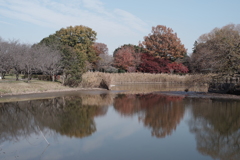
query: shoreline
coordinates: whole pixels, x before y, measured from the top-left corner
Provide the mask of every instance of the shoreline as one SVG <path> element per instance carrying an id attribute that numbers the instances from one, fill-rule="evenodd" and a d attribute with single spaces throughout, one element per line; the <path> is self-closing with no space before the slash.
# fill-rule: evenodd
<path id="1" fill-rule="evenodd" d="M 70 89 L 60 90 L 49 90 L 41 92 L 32 92 L 13 94 L 6 94 L 1 96 L 0 99 L 0 103 L 4 103 L 11 102 L 31 100 L 44 99 L 49 99 L 64 96 L 76 96 L 80 94 L 94 95 L 99 94 L 119 94 L 117 93 L 124 94 L 134 94 L 129 91 L 126 91 L 108 90 L 101 88 L 68 88 Z M 230 100 L 240 100 L 240 96 L 239 95 L 221 94 L 217 93 L 201 92 L 194 92 L 174 91 L 152 91 L 154 92 L 144 93 L 141 94 L 160 94 L 172 96 L 181 96 L 185 98 L 198 98 L 209 99 Z"/>
<path id="2" fill-rule="evenodd" d="M 229 99 L 234 100 L 240 100 L 240 96 L 239 95 L 225 94 L 219 93 L 203 92 L 190 92 L 178 91 L 174 91 L 164 92 L 158 91 L 153 93 L 168 95 L 171 96 L 183 96 L 185 98 L 199 98 L 218 99 L 225 100 Z"/>
<path id="3" fill-rule="evenodd" d="M 101 90 L 105 90 L 107 89 L 99 88 L 70 88 L 68 89 L 52 90 L 40 91 L 24 92 L 20 92 L 12 94 L 12 93 L 1 94 L 1 97 L 12 96 L 25 95 L 36 94 L 47 93 L 51 93 L 64 92 L 79 91 L 86 91 Z"/>
<path id="4" fill-rule="evenodd" d="M 10 102 L 19 101 L 33 100 L 42 99 L 47 99 L 59 97 L 69 95 L 75 96 L 79 94 L 105 94 L 114 93 L 105 89 L 99 88 L 72 88 L 74 89 L 69 88 L 71 89 L 61 90 L 51 90 L 40 92 L 29 92 L 25 93 L 9 94 L 2 95 L 0 98 L 0 103 Z"/>
<path id="5" fill-rule="evenodd" d="M 72 87 L 64 86 L 60 83 L 56 82 L 46 81 L 33 80 L 28 83 L 27 83 L 23 81 L 15 81 L 7 82 L 1 81 L 0 86 L 0 97 L 13 96 L 22 95 L 26 95 L 44 93 L 65 92 L 73 91 L 86 90 L 104 90 L 104 88 L 94 87 L 78 87 L 74 88 Z"/>
<path id="6" fill-rule="evenodd" d="M 233 99 L 240 100 L 240 96 L 238 95 L 225 94 L 215 93 L 211 93 L 203 91 L 204 92 L 196 92 L 194 91 L 184 92 L 184 89 L 176 91 L 172 90 L 173 91 L 161 91 L 161 87 L 156 90 L 141 90 L 140 91 L 138 87 L 137 90 L 128 88 L 115 88 L 119 85 L 115 85 L 108 90 L 103 88 L 93 87 L 84 87 L 73 88 L 65 86 L 55 82 L 37 81 L 33 81 L 30 83 L 18 82 L 11 83 L 0 83 L 0 103 L 3 102 L 30 100 L 45 98 L 51 98 L 68 95 L 87 94 L 119 94 L 117 93 L 124 94 L 161 94 L 173 96 L 182 96 L 186 98 L 203 98 L 226 99 Z M 144 83 L 147 84 L 157 84 L 155 83 Z M 142 83 L 134 83 L 138 85 Z M 129 84 L 134 84 L 133 82 Z"/>

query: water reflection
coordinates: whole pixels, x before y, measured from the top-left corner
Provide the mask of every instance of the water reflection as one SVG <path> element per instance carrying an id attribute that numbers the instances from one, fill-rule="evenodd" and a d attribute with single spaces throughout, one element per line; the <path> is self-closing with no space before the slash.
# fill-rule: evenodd
<path id="1" fill-rule="evenodd" d="M 197 143 L 197 147 L 198 151 L 205 155 L 208 155 L 215 159 L 226 160 L 236 160 L 240 158 L 240 101 L 222 100 L 209 100 L 195 99 L 192 103 L 192 111 L 193 117 L 189 124 L 191 132 L 195 134 Z"/>
<path id="2" fill-rule="evenodd" d="M 28 149 L 32 151 L 30 159 L 42 159 L 36 156 L 46 151 L 46 155 L 45 159 L 69 159 L 71 155 L 73 160 L 79 158 L 84 159 L 98 159 L 98 156 L 102 156 L 102 159 L 117 159 L 116 156 L 121 157 L 118 159 L 128 159 L 130 155 L 134 159 L 147 159 L 150 155 L 154 159 L 176 159 L 180 154 L 182 159 L 204 159 L 237 160 L 240 156 L 240 101 L 192 98 L 186 98 L 182 96 L 173 96 L 157 94 L 121 94 L 117 95 L 103 94 L 83 94 L 79 95 L 64 96 L 56 98 L 30 101 L 0 103 L 0 159 L 4 157 L 2 149 L 8 149 L 12 151 L 14 147 L 24 155 Z M 37 136 L 41 136 L 40 132 L 47 136 L 47 139 L 51 142 L 51 146 L 46 149 L 44 145 L 40 150 L 32 148 L 29 144 L 23 145 L 26 138 L 33 142 Z M 59 138 L 60 143 L 53 144 L 54 137 Z M 131 149 L 126 147 L 131 145 Z M 59 157 L 55 157 L 57 152 Z M 23 160 L 28 158 L 21 157 Z M 177 149 L 172 152 L 173 148 Z"/>
<path id="3" fill-rule="evenodd" d="M 168 135 L 171 135 L 172 133 L 180 122 L 183 117 L 185 108 L 183 101 L 182 103 L 183 97 L 172 96 L 168 96 L 156 94 L 143 94 L 141 95 L 120 95 L 115 99 L 114 104 L 114 108 L 122 115 L 127 116 L 131 116 L 135 114 L 137 114 L 139 119 L 144 125 L 146 127 L 150 129 L 153 137 L 154 136 L 160 138 L 162 138 Z"/>
<path id="4" fill-rule="evenodd" d="M 92 105 L 96 102 L 91 101 L 89 106 L 84 99 L 91 99 L 93 96 L 72 96 L 70 97 L 62 97 L 58 98 L 41 100 L 6 103 L 0 103 L 0 143 L 6 141 L 17 141 L 19 137 L 27 137 L 34 133 L 39 134 L 41 130 L 46 134 L 46 132 L 54 132 L 71 137 L 77 137 L 82 138 L 90 135 L 96 131 L 96 126 L 94 121 L 94 117 L 99 116 L 105 115 L 108 109 L 108 105 Z M 95 96 L 96 99 L 102 99 L 103 102 L 110 97 L 106 96 L 103 96 Z"/>

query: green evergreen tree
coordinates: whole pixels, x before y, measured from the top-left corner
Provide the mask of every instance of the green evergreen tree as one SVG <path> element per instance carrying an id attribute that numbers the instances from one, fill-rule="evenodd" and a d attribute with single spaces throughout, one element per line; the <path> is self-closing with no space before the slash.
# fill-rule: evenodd
<path id="1" fill-rule="evenodd" d="M 94 41 L 95 43 L 97 33 L 90 28 L 85 26 L 79 25 L 81 26 L 79 26 L 63 28 L 58 31 L 56 31 L 56 33 L 45 38 L 40 42 L 40 44 L 44 44 L 48 46 L 52 46 L 57 45 L 57 47 L 62 53 L 62 61 L 63 69 L 64 85 L 68 85 L 73 87 L 78 85 L 81 80 L 82 74 L 87 71 L 86 66 L 87 63 L 92 63 L 97 62 L 98 58 L 93 47 Z"/>

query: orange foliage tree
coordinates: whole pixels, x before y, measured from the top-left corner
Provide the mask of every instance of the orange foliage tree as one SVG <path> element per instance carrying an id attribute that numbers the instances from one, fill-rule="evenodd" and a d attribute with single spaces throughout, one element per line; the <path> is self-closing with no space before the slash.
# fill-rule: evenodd
<path id="1" fill-rule="evenodd" d="M 172 29 L 162 25 L 157 25 L 156 27 L 152 27 L 152 33 L 147 36 L 144 37 L 144 41 L 139 44 L 142 47 L 149 53 L 159 58 L 169 59 L 174 60 L 179 57 L 183 57 L 186 53 L 187 51 L 184 46 L 181 42 L 176 33 L 175 32 L 174 34 Z"/>

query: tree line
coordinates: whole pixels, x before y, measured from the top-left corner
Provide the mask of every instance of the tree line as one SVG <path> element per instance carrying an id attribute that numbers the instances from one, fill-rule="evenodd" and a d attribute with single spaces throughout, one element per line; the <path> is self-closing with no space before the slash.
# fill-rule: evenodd
<path id="1" fill-rule="evenodd" d="M 174 33 L 172 29 L 162 25 L 155 26 L 157 27 L 152 27 L 152 31 L 149 35 L 144 37 L 144 41 L 140 42 L 138 46 L 129 44 L 130 45 L 124 45 L 116 49 L 113 54 L 114 58 L 114 65 L 123 71 L 133 72 L 158 73 L 186 73 L 190 70 L 182 63 L 181 63 L 176 60 L 183 58 L 187 56 L 187 51 L 184 46 L 181 42 L 176 33 Z"/>
<path id="2" fill-rule="evenodd" d="M 42 74 L 52 76 L 52 80 L 55 81 L 54 77 L 59 74 L 63 75 L 62 78 L 64 85 L 77 86 L 81 80 L 82 74 L 88 70 L 93 69 L 93 68 L 97 69 L 102 65 L 98 62 L 100 58 L 108 55 L 108 50 L 105 44 L 95 42 L 96 38 L 96 32 L 90 28 L 85 26 L 77 26 L 73 27 L 69 27 L 60 29 L 60 30 L 46 38 L 42 39 L 39 43 L 32 45 L 22 44 L 15 40 L 11 41 L 6 41 L 0 38 L 0 71 L 2 79 L 5 75 L 11 71 L 16 75 L 16 80 L 19 80 L 19 74 L 22 73 L 26 75 L 28 83 L 31 79 L 33 74 Z M 101 54 L 105 56 L 99 55 Z"/>
<path id="3" fill-rule="evenodd" d="M 4 78 L 7 72 L 8 74 L 11 70 L 16 76 L 16 80 L 19 80 L 19 74 L 24 72 L 27 76 L 27 80 L 29 81 L 30 80 L 33 73 L 39 73 L 39 72 L 50 75 L 54 75 L 58 73 L 59 72 L 61 67 L 60 66 L 59 62 L 61 58 L 61 55 L 58 50 L 53 49 L 46 46 L 33 46 L 26 44 L 22 44 L 15 40 L 11 41 L 5 41 L 2 39 L 0 39 L 0 67 L 1 77 Z"/>
<path id="4" fill-rule="evenodd" d="M 63 78 L 63 85 L 77 86 L 81 80 L 82 74 L 89 70 L 93 71 L 112 72 L 134 72 L 157 73 L 175 73 L 182 74 L 190 72 L 195 73 L 235 73 L 239 71 L 240 45 L 240 25 L 230 24 L 220 28 L 215 28 L 209 33 L 201 35 L 198 40 L 194 43 L 194 47 L 191 55 L 188 55 L 186 49 L 177 35 L 172 29 L 162 25 L 153 26 L 150 35 L 145 36 L 142 42 L 139 42 L 139 45 L 125 44 L 115 50 L 113 55 L 109 55 L 107 45 L 103 43 L 96 42 L 97 33 L 90 28 L 82 25 L 79 26 L 63 28 L 44 38 L 39 43 L 32 45 L 22 44 L 15 40 L 7 41 L 0 39 L 0 70 L 2 78 L 11 71 L 15 73 L 17 81 L 19 78 L 19 73 L 26 73 L 28 81 L 31 79 L 32 74 L 43 74 L 52 76 L 54 81 L 55 75 L 61 74 Z"/>
<path id="5" fill-rule="evenodd" d="M 216 28 L 209 32 L 202 35 L 195 41 L 192 53 L 189 55 L 187 55 L 187 51 L 184 46 L 181 42 L 176 33 L 174 33 L 172 29 L 165 26 L 159 25 L 152 28 L 152 33 L 144 37 L 144 41 L 140 42 L 138 46 L 130 45 L 124 45 L 116 49 L 113 54 L 114 58 L 114 63 L 116 67 L 128 72 L 135 71 L 153 73 L 216 73 L 220 75 L 225 74 L 231 75 L 239 73 L 240 61 L 240 24 L 237 25 L 233 24 L 229 24 L 220 28 Z"/>

